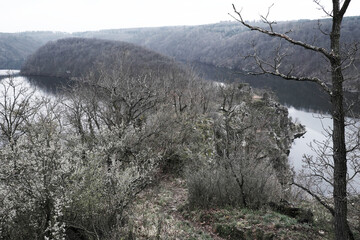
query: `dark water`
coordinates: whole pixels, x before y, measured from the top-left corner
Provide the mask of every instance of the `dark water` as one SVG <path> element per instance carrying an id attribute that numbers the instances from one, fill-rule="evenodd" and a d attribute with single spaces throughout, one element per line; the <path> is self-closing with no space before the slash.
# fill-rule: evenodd
<path id="1" fill-rule="evenodd" d="M 198 74 L 205 79 L 214 81 L 230 83 L 237 82 L 242 82 L 249 83 L 253 88 L 266 89 L 273 92 L 277 97 L 280 103 L 286 106 L 301 110 L 312 112 L 331 113 L 331 108 L 329 96 L 316 84 L 311 82 L 300 82 L 284 80 L 274 76 L 260 75 L 257 76 L 249 75 L 244 72 L 236 71 L 229 69 L 216 67 L 209 65 L 197 63 L 192 63 L 191 65 Z M 48 94 L 54 94 L 59 92 L 65 87 L 71 86 L 74 82 L 62 78 L 34 76 L 23 76 L 26 81 L 30 83 L 30 85 Z M 358 101 L 359 97 L 359 94 L 351 93 L 346 93 L 345 96 L 348 101 L 352 103 Z M 354 111 L 360 114 L 360 104 L 354 104 Z M 1 73 L 6 73 L 7 70 L 0 70 L 0 81 L 3 77 Z"/>
<path id="2" fill-rule="evenodd" d="M 216 67 L 204 64 L 194 63 L 194 70 L 198 72 L 203 78 L 210 80 L 233 83 L 234 82 L 242 82 L 249 83 L 252 87 L 262 89 L 267 89 L 275 93 L 278 98 L 279 102 L 286 106 L 313 112 L 331 113 L 330 97 L 316 84 L 311 82 L 301 82 L 284 80 L 278 77 L 266 75 L 258 75 L 256 76 L 247 74 L 246 72 L 236 71 L 229 69 Z M 345 96 L 348 102 L 356 102 L 359 98 L 359 94 L 346 92 Z M 360 104 L 355 104 L 354 111 L 356 112 L 360 112 Z"/>
<path id="3" fill-rule="evenodd" d="M 22 76 L 31 86 L 36 88 L 47 94 L 52 95 L 59 93 L 65 89 L 70 87 L 75 83 L 72 81 L 67 79 L 55 77 L 35 76 Z"/>

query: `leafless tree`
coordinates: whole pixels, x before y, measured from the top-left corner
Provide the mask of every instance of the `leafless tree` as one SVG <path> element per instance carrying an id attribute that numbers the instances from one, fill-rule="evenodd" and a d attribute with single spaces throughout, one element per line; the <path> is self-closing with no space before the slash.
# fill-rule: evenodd
<path id="1" fill-rule="evenodd" d="M 351 57 L 355 54 L 346 55 L 342 52 L 340 40 L 341 32 L 341 27 L 344 15 L 350 4 L 351 0 L 332 0 L 332 11 L 326 11 L 320 1 L 314 1 L 332 20 L 332 28 L 329 36 L 330 44 L 330 48 L 320 47 L 294 39 L 288 33 L 279 33 L 274 30 L 274 22 L 269 20 L 267 16 L 262 17 L 264 23 L 268 24 L 268 29 L 255 26 L 245 21 L 240 11 L 236 9 L 235 4 L 233 7 L 235 14 L 233 17 L 244 26 L 251 30 L 259 32 L 282 40 L 294 45 L 321 55 L 326 59 L 331 73 L 330 82 L 320 77 L 316 77 L 300 76 L 293 72 L 293 68 L 285 72 L 281 65 L 286 55 L 278 51 L 272 62 L 261 59 L 257 52 L 251 55 L 260 69 L 260 74 L 269 74 L 281 77 L 286 80 L 301 81 L 307 81 L 316 83 L 328 94 L 331 100 L 331 113 L 333 121 L 332 135 L 334 171 L 333 182 L 333 189 L 334 207 L 327 206 L 334 217 L 334 223 L 336 239 L 354 239 L 347 220 L 348 209 L 347 208 L 347 176 L 348 172 L 347 165 L 347 153 L 345 137 L 345 115 L 346 111 L 344 108 L 344 89 L 343 84 L 345 79 L 343 72 L 349 64 L 351 65 L 353 61 Z"/>
<path id="2" fill-rule="evenodd" d="M 3 80 L 0 84 L 0 127 L 1 141 L 5 141 L 9 144 L 14 145 L 19 137 L 24 134 L 27 122 L 33 117 L 39 108 L 41 104 L 35 101 L 34 91 L 20 81 L 9 75 L 8 78 Z"/>

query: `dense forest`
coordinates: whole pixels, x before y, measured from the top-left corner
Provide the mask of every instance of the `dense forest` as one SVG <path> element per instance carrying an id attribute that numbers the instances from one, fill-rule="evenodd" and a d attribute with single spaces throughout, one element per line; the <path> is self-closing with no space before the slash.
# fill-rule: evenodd
<path id="1" fill-rule="evenodd" d="M 176 69 L 180 72 L 180 67 L 171 59 L 149 50 L 132 44 L 118 41 L 78 38 L 69 38 L 59 40 L 54 42 L 50 42 L 40 48 L 27 59 L 21 70 L 21 74 L 29 75 L 52 76 L 68 78 L 79 78 L 94 72 L 94 69 L 101 67 L 102 71 L 113 71 L 113 69 L 117 69 L 130 76 L 150 75 L 154 76 L 163 76 Z"/>
<path id="2" fill-rule="evenodd" d="M 37 49 L 44 44 L 49 41 L 67 36 L 68 34 L 64 33 L 46 32 L 26 32 L 22 33 L 0 33 L 0 69 L 19 69 L 24 63 L 27 57 L 33 53 Z"/>
<path id="3" fill-rule="evenodd" d="M 6 34 L 0 33 L 0 67 L 3 69 L 19 69 L 19 66 L 22 66 L 27 56 L 31 54 L 37 48 L 41 46 L 41 43 L 37 41 L 32 38 L 10 34 Z"/>
<path id="4" fill-rule="evenodd" d="M 199 62 L 239 70 L 254 70 L 254 62 L 250 59 L 244 59 L 244 57 L 253 52 L 252 45 L 264 58 L 271 57 L 274 52 L 279 46 L 275 38 L 252 32 L 240 26 L 235 22 L 225 22 L 220 24 L 189 27 L 163 28 L 156 30 L 144 30 L 137 32 L 133 30 L 113 30 L 96 32 L 94 36 L 101 38 L 106 38 L 121 39 L 139 44 L 155 50 L 169 56 L 173 56 L 177 59 L 189 62 Z M 280 22 L 274 26 L 274 30 L 283 33 L 291 31 L 288 35 L 296 39 L 302 41 L 309 42 L 325 48 L 329 48 L 329 43 L 327 35 L 321 33 L 320 30 L 325 33 L 330 32 L 331 20 L 324 20 L 320 22 L 312 20 L 301 20 L 294 22 Z M 300 73 L 310 73 L 314 75 L 324 74 L 321 69 L 322 61 L 320 57 L 313 57 L 310 52 L 304 52 L 299 48 L 293 47 L 283 42 L 282 45 L 283 51 L 287 53 L 289 59 L 287 62 L 295 65 Z M 348 44 L 356 42 L 360 36 L 360 32 L 357 27 L 360 21 L 359 17 L 345 18 L 342 28 L 342 40 L 344 44 Z M 260 26 L 267 27 L 262 23 L 254 23 Z M 90 36 L 87 32 L 81 35 Z"/>
<path id="5" fill-rule="evenodd" d="M 24 59 L 30 54 L 34 52 L 39 47 L 39 43 L 44 43 L 51 40 L 68 37 L 97 38 L 130 42 L 154 50 L 167 56 L 173 57 L 179 61 L 196 62 L 240 70 L 251 71 L 255 71 L 252 58 L 243 58 L 254 51 L 252 47 L 262 54 L 265 59 L 273 54 L 280 45 L 272 38 L 264 35 L 253 33 L 234 22 L 222 22 L 222 23 L 198 26 L 168 27 L 153 28 L 123 29 L 106 30 L 89 32 L 81 32 L 69 34 L 63 33 L 39 32 L 28 32 L 16 34 L 17 38 L 31 40 L 34 44 L 29 44 L 22 52 L 18 53 L 19 57 L 10 49 L 15 49 L 12 42 L 8 43 L 8 53 L 7 61 L 10 62 L 17 60 L 18 64 L 12 66 L 20 68 L 23 61 L 18 61 L 17 58 Z M 325 19 L 319 22 L 314 20 L 304 20 L 284 22 L 280 22 L 275 26 L 275 30 L 283 33 L 291 31 L 289 35 L 295 39 L 312 43 L 328 48 L 329 44 L 326 33 L 330 31 L 331 20 Z M 328 74 L 328 69 L 319 68 L 325 60 L 318 56 L 311 56 L 311 53 L 289 45 L 284 42 L 281 45 L 281 52 L 288 55 L 284 61 L 285 65 L 294 67 L 293 71 L 300 74 L 305 73 L 316 76 Z M 360 38 L 360 31 L 358 27 L 360 17 L 346 17 L 342 27 L 342 42 L 345 44 L 350 44 L 356 41 Z M 5 62 L 0 62 L 3 68 L 9 63 Z M 354 68 L 350 68 L 347 73 L 353 73 Z M 1 38 L 12 36 L 12 34 L 6 34 Z M 259 21 L 258 26 L 265 26 Z"/>

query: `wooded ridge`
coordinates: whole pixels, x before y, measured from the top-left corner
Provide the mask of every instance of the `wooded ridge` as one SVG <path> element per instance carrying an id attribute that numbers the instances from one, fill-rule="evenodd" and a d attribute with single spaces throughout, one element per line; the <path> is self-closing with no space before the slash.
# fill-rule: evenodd
<path id="1" fill-rule="evenodd" d="M 244 57 L 252 52 L 253 48 L 265 58 L 271 56 L 278 49 L 279 45 L 274 38 L 253 33 L 235 22 L 221 22 L 221 23 L 197 26 L 160 27 L 156 28 L 119 29 L 72 33 L 30 32 L 0 35 L 0 51 L 5 52 L 0 56 L 0 68 L 20 68 L 26 58 L 43 44 L 51 40 L 69 37 L 96 38 L 130 42 L 153 50 L 181 61 L 192 62 L 199 62 L 232 69 L 252 71 L 254 69 L 252 60 Z M 329 43 L 326 33 L 330 32 L 331 20 L 325 19 L 320 21 L 314 20 L 306 20 L 279 22 L 273 30 L 283 33 L 287 32 L 292 38 L 321 46 L 329 49 Z M 318 56 L 312 58 L 310 52 L 301 52 L 299 48 L 289 45 L 284 42 L 281 49 L 282 53 L 287 54 L 285 65 L 294 66 L 295 73 L 301 74 L 305 73 L 314 76 L 328 74 L 326 69 L 319 68 L 325 60 Z M 342 29 L 342 42 L 348 45 L 360 38 L 360 30 L 358 26 L 360 17 L 346 17 Z M 254 23 L 260 26 L 267 27 L 262 23 Z M 5 40 L 16 37 L 17 41 Z M 23 46 L 20 48 L 16 45 Z"/>
<path id="2" fill-rule="evenodd" d="M 96 73 L 94 69 L 102 69 L 102 71 L 112 71 L 115 69 L 121 69 L 121 71 L 131 77 L 143 75 L 155 75 L 162 76 L 174 70 L 179 70 L 182 68 L 177 65 L 174 60 L 154 52 L 130 43 L 115 41 L 94 39 L 76 38 L 67 38 L 48 43 L 40 48 L 32 55 L 28 59 L 22 67 L 21 73 L 25 75 L 54 76 L 68 78 L 80 78 L 89 74 L 102 74 Z"/>

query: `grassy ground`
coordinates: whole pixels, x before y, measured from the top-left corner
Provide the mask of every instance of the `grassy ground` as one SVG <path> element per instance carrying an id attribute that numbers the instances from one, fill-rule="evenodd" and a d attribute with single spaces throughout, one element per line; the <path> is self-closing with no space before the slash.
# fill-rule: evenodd
<path id="1" fill-rule="evenodd" d="M 314 225 L 302 224 L 298 223 L 297 220 L 281 214 L 266 209 L 257 211 L 253 210 L 236 208 L 214 209 L 195 209 L 188 205 L 186 200 L 187 198 L 186 183 L 180 178 L 166 177 L 157 184 L 140 194 L 129 212 L 131 229 L 137 239 L 241 239 L 249 240 L 276 239 L 331 239 L 328 229 L 323 225 L 319 225 L 316 219 Z"/>

